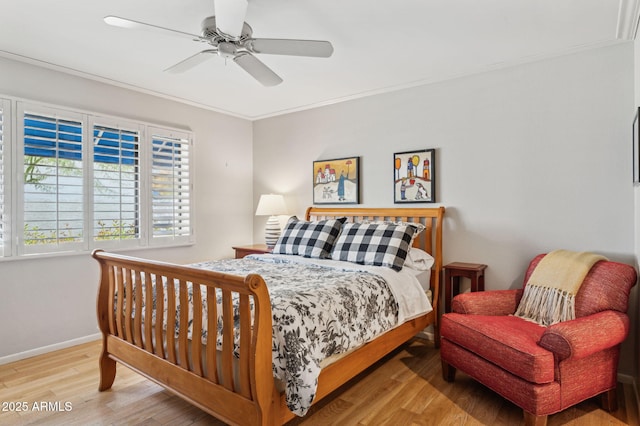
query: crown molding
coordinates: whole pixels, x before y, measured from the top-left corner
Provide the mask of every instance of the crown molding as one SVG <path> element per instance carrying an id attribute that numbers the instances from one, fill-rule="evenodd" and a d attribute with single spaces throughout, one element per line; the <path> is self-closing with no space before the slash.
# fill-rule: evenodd
<path id="1" fill-rule="evenodd" d="M 184 104 L 190 106 L 211 111 L 222 114 L 251 121 L 252 119 L 250 116 L 226 110 L 180 97 L 116 80 L 68 67 L 26 56 L 17 54 L 4 50 L 0 50 L 0 57 L 20 63 L 23 63 L 82 78 L 117 87 L 152 96 Z"/>

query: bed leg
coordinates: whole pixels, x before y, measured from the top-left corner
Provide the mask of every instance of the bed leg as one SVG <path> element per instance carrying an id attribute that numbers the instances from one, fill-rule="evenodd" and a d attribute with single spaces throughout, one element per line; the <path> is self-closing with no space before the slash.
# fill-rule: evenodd
<path id="1" fill-rule="evenodd" d="M 100 376 L 99 391 L 103 391 L 107 390 L 111 388 L 115 379 L 116 371 L 116 363 L 113 359 L 109 358 L 108 354 L 103 350 L 100 357 L 99 364 L 100 372 Z"/>

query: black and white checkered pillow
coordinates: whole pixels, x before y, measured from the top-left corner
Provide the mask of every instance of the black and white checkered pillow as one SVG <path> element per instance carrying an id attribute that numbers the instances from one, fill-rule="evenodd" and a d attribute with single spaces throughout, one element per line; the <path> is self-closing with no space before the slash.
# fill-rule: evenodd
<path id="1" fill-rule="evenodd" d="M 306 221 L 300 221 L 297 217 L 293 216 L 287 223 L 283 232 L 274 247 L 273 253 L 280 254 L 298 255 L 309 258 L 315 258 L 324 259 L 329 258 L 334 244 L 340 232 L 342 224 L 346 221 L 346 218 L 330 219 L 312 222 Z"/>
<path id="2" fill-rule="evenodd" d="M 359 264 L 391 267 L 395 270 L 401 270 L 403 266 L 409 250 L 412 237 L 415 231 L 415 227 L 406 225 L 399 225 L 387 223 L 348 223 L 344 226 L 331 254 L 331 259 L 353 262 Z"/>
<path id="3" fill-rule="evenodd" d="M 412 236 L 412 240 L 409 246 L 413 246 L 413 242 L 418 236 L 418 235 L 426 229 L 425 225 L 419 222 L 415 222 L 393 221 L 390 220 L 374 221 L 365 220 L 359 223 L 385 224 L 404 225 L 415 227 L 415 231 Z"/>

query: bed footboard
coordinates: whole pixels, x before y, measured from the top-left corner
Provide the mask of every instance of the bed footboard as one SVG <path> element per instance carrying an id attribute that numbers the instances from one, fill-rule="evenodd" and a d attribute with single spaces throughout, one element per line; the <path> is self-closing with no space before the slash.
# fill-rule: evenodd
<path id="1" fill-rule="evenodd" d="M 230 424 L 272 424 L 273 419 L 279 418 L 280 397 L 276 390 L 272 373 L 272 328 L 270 299 L 264 280 L 256 274 L 239 277 L 196 268 L 146 260 L 95 250 L 92 255 L 100 263 L 101 273 L 97 302 L 98 323 L 103 335 L 103 348 L 100 358 L 100 392 L 109 389 L 113 384 L 116 373 L 116 361 L 126 365 L 216 417 Z M 194 309 L 179 309 L 192 305 Z"/>

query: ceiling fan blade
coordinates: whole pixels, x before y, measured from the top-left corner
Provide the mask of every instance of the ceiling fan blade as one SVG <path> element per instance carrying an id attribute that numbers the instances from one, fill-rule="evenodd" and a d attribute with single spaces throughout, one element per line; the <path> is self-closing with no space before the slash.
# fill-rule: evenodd
<path id="1" fill-rule="evenodd" d="M 333 52 L 333 47 L 331 43 L 327 41 L 287 39 L 269 39 L 259 38 L 249 40 L 247 44 L 252 52 L 265 54 L 286 55 L 317 57 L 330 57 Z"/>
<path id="2" fill-rule="evenodd" d="M 168 35 L 172 35 L 190 39 L 196 41 L 207 41 L 207 40 L 198 35 L 188 33 L 154 25 L 128 19 L 115 16 L 104 16 L 104 22 L 110 25 L 123 28 L 140 30 L 151 31 Z"/>
<path id="3" fill-rule="evenodd" d="M 248 53 L 243 53 L 236 56 L 234 60 L 238 65 L 257 80 L 264 86 L 274 86 L 281 83 L 283 80 L 263 63 L 254 56 Z"/>
<path id="4" fill-rule="evenodd" d="M 211 58 L 211 55 L 217 54 L 217 50 L 213 49 L 209 49 L 197 53 L 170 67 L 164 70 L 165 71 L 171 73 L 181 73 L 186 71 L 202 63 Z"/>
<path id="5" fill-rule="evenodd" d="M 247 10 L 248 2 L 247 0 L 215 0 L 214 3 L 216 25 L 219 31 L 232 38 L 233 39 L 239 39 L 241 35 Z"/>

